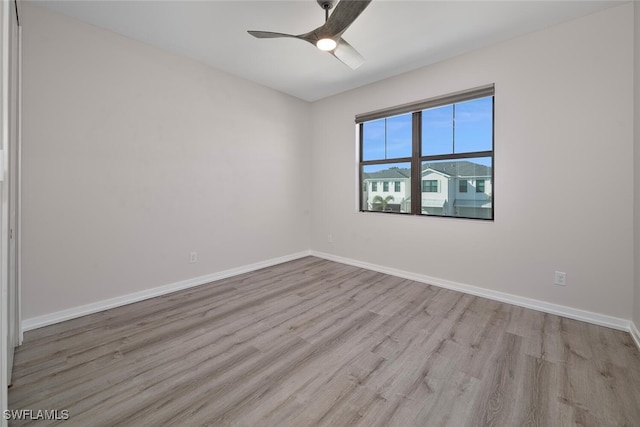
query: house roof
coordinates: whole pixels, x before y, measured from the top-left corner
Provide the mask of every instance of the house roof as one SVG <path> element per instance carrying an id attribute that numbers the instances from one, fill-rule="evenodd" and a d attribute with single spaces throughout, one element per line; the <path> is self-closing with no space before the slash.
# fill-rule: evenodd
<path id="1" fill-rule="evenodd" d="M 454 203 L 454 206 L 459 207 L 465 207 L 486 208 L 490 208 L 491 206 L 491 202 L 486 200 L 478 200 L 456 199 Z"/>
<path id="2" fill-rule="evenodd" d="M 430 162 L 423 165 L 423 172 L 429 169 L 440 173 L 449 176 L 476 177 L 490 177 L 492 174 L 492 168 L 488 166 L 464 160 L 458 160 L 454 161 L 446 161 Z M 401 168 L 393 167 L 391 168 L 382 170 L 375 172 L 363 173 L 363 178 L 366 180 L 401 179 L 410 179 L 410 169 L 406 168 Z"/>
<path id="3" fill-rule="evenodd" d="M 451 176 L 473 177 L 490 176 L 492 175 L 492 168 L 488 166 L 464 160 L 455 160 L 457 161 L 437 162 L 430 162 L 423 165 L 423 172 L 429 169 Z"/>
<path id="4" fill-rule="evenodd" d="M 433 207 L 440 208 L 444 207 L 445 199 L 423 199 L 422 202 L 422 207 Z"/>
<path id="5" fill-rule="evenodd" d="M 410 178 L 410 169 L 406 168 L 401 168 L 394 167 L 382 170 L 375 172 L 363 173 L 363 178 L 372 180 L 379 179 L 405 179 Z"/>

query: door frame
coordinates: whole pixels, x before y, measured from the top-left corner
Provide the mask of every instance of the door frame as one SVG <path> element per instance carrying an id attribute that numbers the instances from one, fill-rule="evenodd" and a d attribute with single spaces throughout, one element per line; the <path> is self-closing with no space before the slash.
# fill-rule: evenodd
<path id="1" fill-rule="evenodd" d="M 19 236 L 20 200 L 21 96 L 21 29 L 19 23 L 19 4 L 17 0 L 0 2 L 0 65 L 1 69 L 0 94 L 0 189 L 1 201 L 0 216 L 0 298 L 0 340 L 0 405 L 3 410 L 8 409 L 8 387 L 10 383 L 14 348 L 22 342 L 20 306 L 20 267 Z M 5 426 L 7 422 L 2 415 L 0 425 Z"/>

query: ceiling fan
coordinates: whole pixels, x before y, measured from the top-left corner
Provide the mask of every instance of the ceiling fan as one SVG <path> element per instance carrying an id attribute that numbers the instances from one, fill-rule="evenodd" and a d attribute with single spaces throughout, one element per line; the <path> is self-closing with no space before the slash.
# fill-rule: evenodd
<path id="1" fill-rule="evenodd" d="M 329 10 L 333 8 L 335 0 L 317 0 L 318 3 L 325 12 L 325 24 L 307 33 L 296 35 L 263 31 L 249 31 L 247 32 L 257 38 L 279 38 L 284 37 L 291 38 L 295 38 L 306 41 L 314 45 L 319 49 L 329 53 L 354 70 L 364 63 L 364 58 L 348 43 L 341 36 L 369 4 L 372 0 L 343 0 L 339 1 L 334 11 L 329 16 Z"/>

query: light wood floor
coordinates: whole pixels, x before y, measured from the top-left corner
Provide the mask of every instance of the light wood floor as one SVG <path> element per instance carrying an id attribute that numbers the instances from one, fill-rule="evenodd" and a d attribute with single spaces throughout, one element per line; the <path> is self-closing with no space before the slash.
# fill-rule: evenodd
<path id="1" fill-rule="evenodd" d="M 28 332 L 15 357 L 15 369 L 9 395 L 11 409 L 68 409 L 71 418 L 62 424 L 73 426 L 187 426 L 210 425 L 268 426 L 529 426 L 640 426 L 640 353 L 626 333 L 315 258 L 309 257 L 259 271 Z"/>

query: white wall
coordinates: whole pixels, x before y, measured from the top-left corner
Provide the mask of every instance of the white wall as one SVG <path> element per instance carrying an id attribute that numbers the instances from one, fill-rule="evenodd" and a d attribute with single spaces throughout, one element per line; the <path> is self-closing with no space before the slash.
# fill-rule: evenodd
<path id="1" fill-rule="evenodd" d="M 309 104 L 185 59 L 25 3 L 22 20 L 24 25 L 23 282 L 23 318 L 30 318 L 309 249 L 309 115 Z M 198 263 L 189 264 L 189 251 L 198 251 Z"/>
<path id="2" fill-rule="evenodd" d="M 321 252 L 616 317 L 630 320 L 633 308 L 633 94 L 633 4 L 627 4 L 540 31 L 431 66 L 313 103 L 313 148 L 312 248 Z M 495 222 L 413 217 L 357 212 L 354 115 L 495 82 Z M 554 270 L 567 272 L 567 287 L 553 286 Z"/>
<path id="3" fill-rule="evenodd" d="M 635 96 L 634 109 L 635 118 L 634 125 L 634 138 L 635 142 L 634 147 L 634 168 L 635 174 L 634 183 L 635 215 L 634 213 L 635 223 L 634 233 L 635 239 L 635 249 L 634 253 L 635 269 L 635 274 L 634 313 L 633 318 L 636 328 L 640 328 L 640 3 L 634 1 L 634 28 L 635 32 L 634 45 L 635 56 L 634 91 Z"/>

